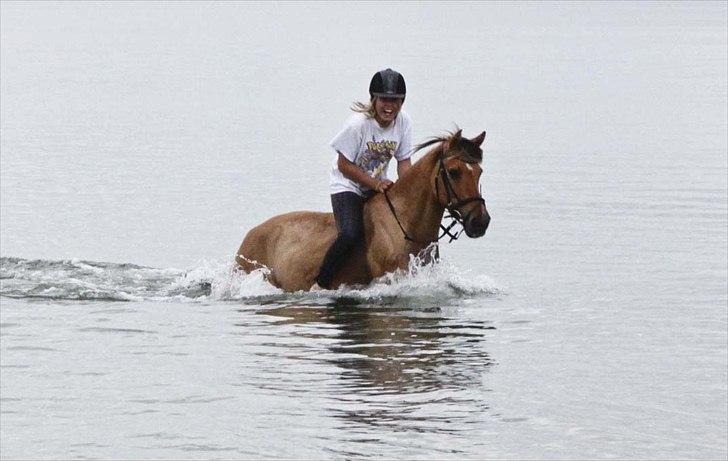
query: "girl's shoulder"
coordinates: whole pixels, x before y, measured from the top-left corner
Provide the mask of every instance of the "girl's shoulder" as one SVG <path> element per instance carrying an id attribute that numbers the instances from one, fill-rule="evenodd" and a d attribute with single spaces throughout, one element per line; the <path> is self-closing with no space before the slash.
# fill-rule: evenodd
<path id="1" fill-rule="evenodd" d="M 354 113 L 347 119 L 344 125 L 346 128 L 353 129 L 361 129 L 370 124 L 372 120 L 368 118 L 365 114 L 361 113 Z"/>
<path id="2" fill-rule="evenodd" d="M 397 117 L 397 120 L 403 128 L 407 128 L 412 126 L 412 120 L 408 113 L 401 109 Z"/>

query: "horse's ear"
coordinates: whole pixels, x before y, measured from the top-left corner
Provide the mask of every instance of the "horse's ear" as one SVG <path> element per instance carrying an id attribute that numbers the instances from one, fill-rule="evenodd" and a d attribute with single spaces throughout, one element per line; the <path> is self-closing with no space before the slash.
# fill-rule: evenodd
<path id="1" fill-rule="evenodd" d="M 483 142 L 485 138 L 486 134 L 486 133 L 484 130 L 481 134 L 471 140 L 475 145 L 479 147 Z"/>
<path id="2" fill-rule="evenodd" d="M 462 129 L 458 129 L 449 139 L 448 144 L 450 148 L 455 148 L 459 143 L 462 138 Z"/>

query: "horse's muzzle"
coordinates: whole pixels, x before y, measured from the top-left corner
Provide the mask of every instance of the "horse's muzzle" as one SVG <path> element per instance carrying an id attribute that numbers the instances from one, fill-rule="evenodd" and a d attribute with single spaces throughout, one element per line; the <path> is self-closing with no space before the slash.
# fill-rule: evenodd
<path id="1" fill-rule="evenodd" d="M 484 213 L 476 216 L 472 214 L 468 216 L 464 224 L 464 227 L 466 235 L 471 238 L 476 238 L 480 237 L 484 235 L 488 226 L 490 222 L 490 215 L 486 210 Z"/>

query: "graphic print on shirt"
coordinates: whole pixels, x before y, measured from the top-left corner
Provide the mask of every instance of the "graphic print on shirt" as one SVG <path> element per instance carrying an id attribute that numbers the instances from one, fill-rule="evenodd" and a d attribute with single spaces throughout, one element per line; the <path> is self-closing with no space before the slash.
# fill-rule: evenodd
<path id="1" fill-rule="evenodd" d="M 396 141 L 385 140 L 381 141 L 376 141 L 373 136 L 371 141 L 366 143 L 367 148 L 357 161 L 358 166 L 365 170 L 370 177 L 378 179 L 383 179 L 385 175 L 385 170 L 389 161 L 393 156 L 398 145 Z"/>

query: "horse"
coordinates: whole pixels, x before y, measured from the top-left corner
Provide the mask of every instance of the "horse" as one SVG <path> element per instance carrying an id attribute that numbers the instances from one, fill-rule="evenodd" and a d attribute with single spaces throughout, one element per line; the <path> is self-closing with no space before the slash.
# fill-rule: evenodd
<path id="1" fill-rule="evenodd" d="M 388 191 L 376 194 L 366 201 L 363 212 L 364 220 L 364 239 L 352 248 L 347 258 L 339 267 L 330 287 L 365 285 L 384 274 L 407 268 L 412 255 L 418 255 L 437 240 L 445 210 L 461 224 L 468 238 L 480 238 L 485 233 L 491 219 L 479 189 L 483 151 L 481 146 L 485 138 L 485 131 L 471 140 L 462 136 L 462 129 L 448 135 L 432 138 L 416 147 L 415 152 L 427 147 L 434 146 L 407 170 Z M 298 211 L 276 216 L 251 229 L 244 238 L 236 254 L 236 269 L 249 273 L 257 269 L 264 269 L 268 282 L 287 292 L 307 290 L 313 285 L 326 252 L 338 235 L 333 213 Z"/>

